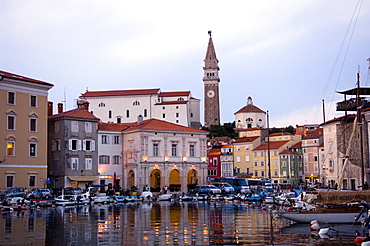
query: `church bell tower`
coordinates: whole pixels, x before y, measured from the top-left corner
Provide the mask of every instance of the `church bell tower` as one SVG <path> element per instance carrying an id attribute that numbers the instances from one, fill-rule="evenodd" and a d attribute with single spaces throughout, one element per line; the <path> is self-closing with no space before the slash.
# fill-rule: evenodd
<path id="1" fill-rule="evenodd" d="M 212 125 L 220 125 L 220 117 L 219 94 L 219 86 L 220 78 L 218 72 L 220 69 L 218 65 L 218 62 L 211 35 L 213 33 L 209 30 L 209 40 L 203 68 L 204 72 L 203 78 L 204 86 L 204 126 L 208 127 Z"/>

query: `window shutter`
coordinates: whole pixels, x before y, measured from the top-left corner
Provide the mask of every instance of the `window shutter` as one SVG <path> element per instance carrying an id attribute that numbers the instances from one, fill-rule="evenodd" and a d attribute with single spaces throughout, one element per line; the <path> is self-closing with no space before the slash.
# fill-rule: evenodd
<path id="1" fill-rule="evenodd" d="M 78 140 L 77 143 L 77 150 L 81 150 L 81 140 Z"/>
<path id="2" fill-rule="evenodd" d="M 107 144 L 110 144 L 110 136 L 109 135 L 105 136 L 107 137 Z"/>
<path id="3" fill-rule="evenodd" d="M 72 150 L 72 139 L 69 139 L 69 150 Z"/>
<path id="4" fill-rule="evenodd" d="M 55 139 L 52 143 L 52 151 L 55 151 L 56 144 Z"/>
<path id="5" fill-rule="evenodd" d="M 93 139 L 91 142 L 91 151 L 95 151 L 95 142 Z"/>
<path id="6" fill-rule="evenodd" d="M 86 140 L 83 140 L 83 150 L 86 150 Z"/>
<path id="7" fill-rule="evenodd" d="M 57 144 L 58 142 L 57 146 L 57 150 L 60 151 L 61 147 L 61 140 L 57 140 Z"/>

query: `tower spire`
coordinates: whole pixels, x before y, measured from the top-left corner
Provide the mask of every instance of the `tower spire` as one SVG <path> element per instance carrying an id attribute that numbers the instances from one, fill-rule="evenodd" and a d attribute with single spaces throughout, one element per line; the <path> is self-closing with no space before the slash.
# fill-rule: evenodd
<path id="1" fill-rule="evenodd" d="M 212 36 L 212 31 L 208 31 L 209 38 L 208 45 L 204 62 L 204 68 L 203 66 L 204 74 L 203 78 L 204 86 L 204 124 L 207 128 L 212 125 L 220 125 L 220 117 L 219 94 L 219 84 L 220 80 L 218 72 L 220 69 L 218 65 L 218 61 L 213 43 Z"/>

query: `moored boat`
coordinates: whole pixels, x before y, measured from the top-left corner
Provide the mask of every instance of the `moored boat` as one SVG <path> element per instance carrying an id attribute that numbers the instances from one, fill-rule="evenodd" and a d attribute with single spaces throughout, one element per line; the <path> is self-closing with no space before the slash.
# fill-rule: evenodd
<path id="1" fill-rule="evenodd" d="M 333 223 L 337 224 L 346 223 L 353 223 L 357 222 L 358 223 L 362 220 L 356 220 L 358 216 L 362 209 L 362 207 L 358 205 L 332 205 L 324 207 L 311 210 L 290 211 L 288 210 L 280 214 L 282 217 L 301 223 L 309 223 L 314 220 L 317 220 L 324 223 Z M 365 213 L 361 216 L 367 216 Z"/>

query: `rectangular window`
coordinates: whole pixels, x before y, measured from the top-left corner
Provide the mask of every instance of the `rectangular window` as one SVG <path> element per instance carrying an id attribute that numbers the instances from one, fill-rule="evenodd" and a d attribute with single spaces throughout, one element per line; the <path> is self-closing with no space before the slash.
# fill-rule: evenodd
<path id="1" fill-rule="evenodd" d="M 78 126 L 78 121 L 72 121 L 71 124 L 71 131 L 74 132 L 78 132 L 79 131 Z"/>
<path id="2" fill-rule="evenodd" d="M 257 157 L 257 152 L 252 153 L 254 154 L 254 157 Z"/>
<path id="3" fill-rule="evenodd" d="M 8 104 L 15 105 L 15 92 L 8 92 Z"/>
<path id="4" fill-rule="evenodd" d="M 314 156 L 314 162 L 317 162 L 318 161 L 318 157 L 316 156 Z"/>
<path id="5" fill-rule="evenodd" d="M 278 161 L 276 160 L 274 160 L 274 166 L 278 166 Z"/>
<path id="6" fill-rule="evenodd" d="M 254 161 L 254 166 L 257 167 L 258 165 L 258 161 Z"/>
<path id="7" fill-rule="evenodd" d="M 69 141 L 69 150 L 75 151 L 80 150 L 81 150 L 81 140 L 71 139 Z"/>
<path id="8" fill-rule="evenodd" d="M 258 177 L 258 171 L 256 171 L 258 170 L 254 171 L 254 176 Z"/>
<path id="9" fill-rule="evenodd" d="M 29 156 L 32 157 L 36 157 L 36 147 L 37 147 L 36 143 L 30 143 L 29 146 Z"/>
<path id="10" fill-rule="evenodd" d="M 159 154 L 159 147 L 158 143 L 154 143 L 153 146 L 153 156 L 158 156 Z"/>
<path id="11" fill-rule="evenodd" d="M 248 162 L 250 161 L 250 156 L 248 155 L 245 156 L 245 161 Z"/>
<path id="12" fill-rule="evenodd" d="M 283 160 L 282 166 L 284 169 L 287 165 L 285 161 L 284 162 Z"/>
<path id="13" fill-rule="evenodd" d="M 56 157 L 53 161 L 53 169 L 55 170 L 59 170 L 59 159 L 57 158 Z"/>
<path id="14" fill-rule="evenodd" d="M 92 132 L 92 123 L 90 122 L 85 122 L 84 126 L 85 124 L 85 132 L 90 133 Z"/>
<path id="15" fill-rule="evenodd" d="M 274 151 L 274 156 L 277 156 L 277 151 Z"/>
<path id="16" fill-rule="evenodd" d="M 15 142 L 7 142 L 7 156 L 15 156 Z"/>
<path id="17" fill-rule="evenodd" d="M 100 155 L 99 158 L 99 164 L 109 164 L 110 158 L 109 157 L 111 156 L 107 155 Z"/>
<path id="18" fill-rule="evenodd" d="M 274 170 L 274 176 L 278 176 L 278 170 Z"/>
<path id="19" fill-rule="evenodd" d="M 241 157 L 240 156 L 236 156 L 236 162 L 240 162 L 241 161 Z"/>
<path id="20" fill-rule="evenodd" d="M 72 163 L 71 164 L 71 169 L 74 170 L 78 170 L 79 168 L 78 164 L 79 160 L 78 158 L 71 158 Z"/>
<path id="21" fill-rule="evenodd" d="M 12 188 L 14 185 L 14 175 L 7 175 L 6 178 L 6 188 Z"/>
<path id="22" fill-rule="evenodd" d="M 179 113 L 176 113 L 176 117 L 179 117 Z"/>
<path id="23" fill-rule="evenodd" d="M 93 140 L 83 140 L 83 150 L 88 151 L 95 151 L 95 141 Z"/>
<path id="24" fill-rule="evenodd" d="M 264 177 L 265 175 L 265 171 L 262 170 L 261 173 L 261 177 Z"/>
<path id="25" fill-rule="evenodd" d="M 217 158 L 214 158 L 213 161 L 213 166 L 217 166 L 218 163 Z"/>
<path id="26" fill-rule="evenodd" d="M 172 156 L 177 156 L 177 145 L 176 144 L 172 144 Z"/>
<path id="27" fill-rule="evenodd" d="M 261 151 L 260 156 L 263 157 L 264 157 L 264 153 L 265 152 Z"/>
<path id="28" fill-rule="evenodd" d="M 86 158 L 85 161 L 85 169 L 88 170 L 92 170 L 92 158 Z"/>
<path id="29" fill-rule="evenodd" d="M 163 113 L 162 116 L 162 118 L 165 118 L 165 113 Z"/>
<path id="30" fill-rule="evenodd" d="M 105 144 L 109 144 L 109 136 L 107 135 L 102 135 L 102 142 L 100 143 Z"/>
<path id="31" fill-rule="evenodd" d="M 34 175 L 30 175 L 29 178 L 28 186 L 31 187 L 36 187 L 36 176 Z"/>
<path id="32" fill-rule="evenodd" d="M 113 164 L 121 164 L 121 156 L 120 155 L 117 155 L 113 156 Z"/>
<path id="33" fill-rule="evenodd" d="M 121 140 L 120 142 L 120 136 L 116 135 L 114 136 L 113 137 L 113 143 L 116 144 L 120 144 Z"/>
<path id="34" fill-rule="evenodd" d="M 36 128 L 37 124 L 37 119 L 35 118 L 31 118 L 30 121 L 30 132 L 36 132 L 37 130 L 37 126 Z"/>
<path id="35" fill-rule="evenodd" d="M 54 132 L 59 132 L 59 121 L 55 122 L 54 123 Z"/>
<path id="36" fill-rule="evenodd" d="M 8 121 L 7 124 L 8 128 L 6 129 L 11 130 L 15 130 L 15 116 L 9 115 L 8 114 L 7 121 Z"/>
<path id="37" fill-rule="evenodd" d="M 60 149 L 60 140 L 54 140 L 52 143 L 52 151 L 59 151 Z"/>
<path id="38" fill-rule="evenodd" d="M 194 145 L 190 145 L 189 147 L 190 157 L 194 157 L 195 155 L 195 146 Z"/>
<path id="39" fill-rule="evenodd" d="M 264 161 L 261 161 L 261 166 L 264 166 Z M 263 174 L 262 176 L 264 176 Z"/>
<path id="40" fill-rule="evenodd" d="M 33 107 L 37 107 L 37 96 L 33 95 L 31 95 L 30 98 L 30 106 Z"/>

